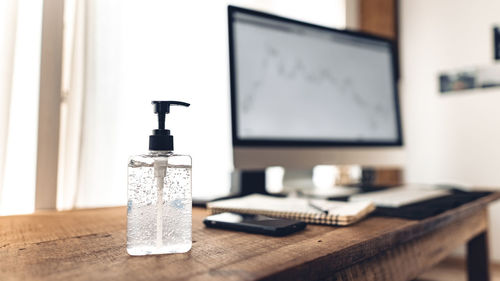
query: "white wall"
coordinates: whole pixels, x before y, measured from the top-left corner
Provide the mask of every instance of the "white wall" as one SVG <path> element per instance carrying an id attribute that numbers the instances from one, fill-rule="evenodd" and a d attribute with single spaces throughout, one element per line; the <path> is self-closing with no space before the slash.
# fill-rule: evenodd
<path id="1" fill-rule="evenodd" d="M 445 183 L 460 183 L 478 186 L 500 187 L 500 88 L 494 89 L 475 90 L 443 96 L 438 91 L 438 72 L 445 70 L 450 70 L 479 65 L 489 65 L 493 63 L 492 28 L 494 23 L 500 24 L 500 1 L 492 0 L 417 0 L 402 0 L 400 21 L 402 77 L 401 86 L 406 147 L 408 164 L 406 173 L 408 182 Z M 490 210 L 490 221 L 491 225 L 490 240 L 492 258 L 500 262 L 500 203 L 495 203 Z"/>
<path id="2" fill-rule="evenodd" d="M 59 200 L 59 208 L 84 207 L 94 207 L 126 204 L 126 165 L 128 156 L 147 151 L 148 137 L 156 124 L 150 101 L 159 99 L 187 101 L 193 105 L 188 109 L 175 109 L 167 118 L 167 127 L 175 137 L 175 152 L 189 154 L 193 157 L 193 195 L 198 198 L 225 195 L 230 189 L 230 174 L 233 164 L 231 151 L 227 41 L 227 3 L 272 12 L 278 11 L 281 15 L 342 28 L 345 24 L 345 0 L 317 0 L 311 1 L 291 0 L 241 0 L 207 1 L 201 0 L 167 1 L 110 1 L 88 0 L 86 4 L 87 30 L 85 77 L 84 86 L 83 126 L 77 177 L 78 184 L 67 184 L 60 188 L 63 200 Z"/>

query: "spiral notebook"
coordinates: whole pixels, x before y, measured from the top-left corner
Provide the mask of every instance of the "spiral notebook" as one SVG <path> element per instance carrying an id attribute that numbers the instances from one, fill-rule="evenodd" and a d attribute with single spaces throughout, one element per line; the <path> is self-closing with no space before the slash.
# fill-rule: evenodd
<path id="1" fill-rule="evenodd" d="M 375 205 L 369 201 L 359 202 L 347 202 L 319 200 L 314 200 L 303 198 L 281 198 L 257 194 L 253 194 L 244 197 L 218 201 L 208 203 L 207 207 L 212 214 L 227 212 L 233 212 L 247 214 L 257 214 L 266 216 L 299 220 L 308 223 L 328 225 L 350 225 L 360 220 L 376 209 Z"/>

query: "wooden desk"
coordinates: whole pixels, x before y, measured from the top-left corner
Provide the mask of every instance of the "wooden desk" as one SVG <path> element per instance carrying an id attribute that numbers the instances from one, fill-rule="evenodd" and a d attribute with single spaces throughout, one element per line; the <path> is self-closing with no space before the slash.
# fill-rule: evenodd
<path id="1" fill-rule="evenodd" d="M 256 279 L 273 280 L 411 280 L 446 257 L 455 247 L 468 242 L 468 260 L 470 280 L 488 280 L 487 235 L 487 204 L 500 197 L 500 193 L 496 193 L 437 216 L 421 221 L 414 221 L 392 218 L 372 217 L 350 227 L 336 227 L 309 225 L 305 231 L 283 238 L 277 238 L 206 228 L 202 224 L 203 217 L 207 215 L 206 210 L 195 208 L 193 212 L 193 249 L 185 254 L 137 257 L 128 256 L 126 252 L 126 212 L 125 207 L 42 213 L 31 215 L 0 217 L 0 281 L 13 280 L 252 280 Z"/>

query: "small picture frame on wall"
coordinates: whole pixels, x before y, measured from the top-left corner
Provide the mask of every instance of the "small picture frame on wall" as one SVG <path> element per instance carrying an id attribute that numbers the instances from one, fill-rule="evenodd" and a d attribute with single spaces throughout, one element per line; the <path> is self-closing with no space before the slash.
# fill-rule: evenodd
<path id="1" fill-rule="evenodd" d="M 478 88 L 483 88 L 500 87 L 500 64 L 493 64 L 495 65 L 490 65 L 463 70 L 443 72 L 439 74 L 439 90 L 441 94 L 447 94 L 459 91 Z"/>
<path id="2" fill-rule="evenodd" d="M 465 71 L 442 73 L 439 75 L 439 79 L 440 93 L 444 93 L 463 90 L 476 88 L 476 70 L 463 70 Z"/>

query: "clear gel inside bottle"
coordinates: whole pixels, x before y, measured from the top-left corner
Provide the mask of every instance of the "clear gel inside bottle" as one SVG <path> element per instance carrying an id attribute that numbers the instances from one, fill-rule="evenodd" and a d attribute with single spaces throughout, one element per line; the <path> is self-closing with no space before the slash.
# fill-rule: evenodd
<path id="1" fill-rule="evenodd" d="M 180 155 L 174 154 L 170 151 L 155 151 L 148 154 L 135 156 L 130 159 L 128 167 L 128 198 L 127 221 L 127 252 L 131 255 L 141 255 L 175 253 L 183 253 L 189 251 L 192 245 L 192 202 L 191 179 L 191 158 L 186 155 Z"/>

